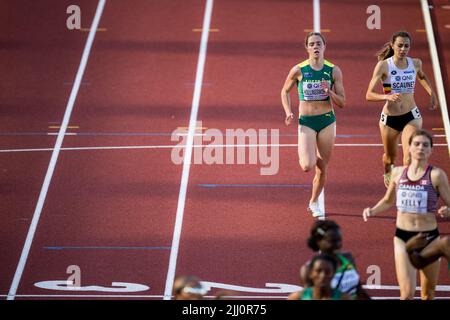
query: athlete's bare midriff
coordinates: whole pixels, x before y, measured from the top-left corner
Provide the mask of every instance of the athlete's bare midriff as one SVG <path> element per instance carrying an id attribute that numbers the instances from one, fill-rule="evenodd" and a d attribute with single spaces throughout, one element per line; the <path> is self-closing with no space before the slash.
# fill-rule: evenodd
<path id="1" fill-rule="evenodd" d="M 328 101 L 300 101 L 299 108 L 299 115 L 319 115 L 324 114 L 333 110 L 332 107 L 330 100 L 326 100 Z"/>
<path id="2" fill-rule="evenodd" d="M 383 108 L 383 112 L 387 115 L 393 116 L 402 115 L 411 111 L 416 105 L 413 93 L 406 93 L 401 95 L 401 101 L 391 102 L 393 101 L 387 101 L 384 106 Z"/>
<path id="3" fill-rule="evenodd" d="M 406 231 L 426 231 L 433 230 L 437 228 L 437 222 L 435 214 L 431 213 L 423 214 L 409 213 L 405 213 L 398 210 L 396 224 L 397 227 Z"/>

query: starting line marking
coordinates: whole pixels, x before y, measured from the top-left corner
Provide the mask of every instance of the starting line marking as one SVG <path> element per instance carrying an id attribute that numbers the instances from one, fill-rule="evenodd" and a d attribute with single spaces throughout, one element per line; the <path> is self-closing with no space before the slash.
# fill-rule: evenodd
<path id="1" fill-rule="evenodd" d="M 44 281 L 35 283 L 34 286 L 42 289 L 64 291 L 88 291 L 111 292 L 137 292 L 146 291 L 150 289 L 150 287 L 145 285 L 133 283 L 119 282 L 112 282 L 110 287 L 99 286 L 95 285 L 91 286 L 73 286 L 73 281 L 63 280 L 57 280 L 55 281 Z"/>
<path id="2" fill-rule="evenodd" d="M 264 288 L 251 287 L 221 283 L 205 281 L 201 281 L 202 285 L 209 291 L 213 288 L 233 291 L 236 292 L 246 292 L 256 294 L 272 294 L 263 296 L 261 295 L 227 295 L 226 297 L 239 299 L 240 298 L 259 299 L 263 298 L 272 299 L 285 299 L 290 293 L 302 290 L 302 286 L 280 283 L 266 283 Z M 62 280 L 53 280 L 49 281 L 43 281 L 35 283 L 34 286 L 43 289 L 61 291 L 88 291 L 125 293 L 146 291 L 150 290 L 150 286 L 136 283 L 118 282 L 112 282 L 110 287 L 100 286 L 95 285 L 74 287 L 72 281 Z M 84 294 L 56 294 L 52 295 L 40 294 L 22 294 L 15 297 L 28 298 L 33 297 L 40 298 L 59 298 L 69 297 L 88 298 L 161 298 L 168 297 L 165 295 L 114 295 L 92 294 L 88 295 Z M 362 285 L 366 290 L 399 290 L 399 286 L 389 285 Z M 435 292 L 450 292 L 450 285 L 437 285 Z M 399 299 L 399 297 L 388 296 L 390 297 L 377 296 L 372 299 Z M 450 297 L 435 297 L 438 299 L 449 299 Z M 420 287 L 416 287 L 416 291 L 420 291 Z M 205 298 L 214 298 L 214 296 L 207 296 Z M 0 295 L 0 297 L 7 297 L 7 295 Z M 274 295 L 276 294 L 285 294 L 283 295 Z"/>
<path id="3" fill-rule="evenodd" d="M 47 295 L 31 294 L 27 295 L 25 294 L 16 295 L 17 298 L 110 298 L 114 299 L 121 298 L 129 298 L 136 299 L 149 298 L 147 299 L 156 298 L 163 298 L 163 295 Z M 237 295 L 235 296 L 223 296 L 224 298 L 235 299 L 285 299 L 288 297 L 286 296 L 277 295 L 273 296 L 262 296 L 264 295 L 246 296 Z M 374 297 L 373 295 L 372 299 L 377 300 L 398 300 L 401 298 L 399 296 L 393 297 L 388 297 L 380 296 Z M 450 299 L 450 297 L 435 297 L 434 300 L 446 300 Z M 205 296 L 205 298 L 210 299 L 215 299 L 217 296 Z M 415 297 L 414 300 L 420 300 L 420 297 Z M 6 295 L 0 295 L 0 297 L 6 297 Z"/>

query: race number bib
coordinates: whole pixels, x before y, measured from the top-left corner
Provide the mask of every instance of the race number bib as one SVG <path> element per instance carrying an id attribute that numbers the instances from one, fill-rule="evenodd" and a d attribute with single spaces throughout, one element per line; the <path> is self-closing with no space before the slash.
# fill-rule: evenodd
<path id="1" fill-rule="evenodd" d="M 428 195 L 427 191 L 401 190 L 400 188 L 397 192 L 397 199 L 396 203 L 398 210 L 405 212 L 411 213 L 426 214 L 427 212 Z"/>
<path id="2" fill-rule="evenodd" d="M 384 124 L 385 126 L 387 123 L 387 117 L 389 116 L 385 115 L 387 114 L 381 113 L 380 118 L 380 122 Z"/>
<path id="3" fill-rule="evenodd" d="M 421 114 L 418 108 L 419 107 L 416 107 L 412 109 L 411 112 L 414 118 L 414 119 L 418 119 L 421 118 Z"/>
<path id="4" fill-rule="evenodd" d="M 303 90 L 304 100 L 311 100 L 309 101 L 318 100 L 324 100 L 328 98 L 328 95 L 322 87 L 321 89 L 321 82 L 317 81 L 318 82 L 310 82 L 307 81 L 303 82 Z"/>
<path id="5" fill-rule="evenodd" d="M 405 75 L 401 75 L 395 74 L 397 75 L 391 75 L 391 88 L 393 93 L 414 93 L 415 81 L 415 75 L 413 74 Z"/>

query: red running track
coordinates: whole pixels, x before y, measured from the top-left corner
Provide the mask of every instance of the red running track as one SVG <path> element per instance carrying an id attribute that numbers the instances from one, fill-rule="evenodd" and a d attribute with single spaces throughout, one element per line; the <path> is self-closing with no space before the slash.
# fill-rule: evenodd
<path id="1" fill-rule="evenodd" d="M 75 126 L 65 138 L 63 147 L 135 146 L 131 149 L 103 150 L 63 150 L 60 155 L 16 298 L 83 297 L 163 298 L 183 166 L 171 163 L 171 148 L 139 149 L 135 147 L 174 145 L 169 136 L 176 128 L 188 126 L 201 33 L 192 30 L 202 26 L 204 1 L 179 1 L 163 2 L 133 1 L 132 5 L 113 0 L 107 2 L 100 24 L 106 31 L 97 33 L 70 123 Z M 239 286 L 233 291 L 241 297 L 285 298 L 287 294 L 270 289 L 267 283 L 297 285 L 299 266 L 313 255 L 305 244 L 312 218 L 305 213 L 313 173 L 302 173 L 298 165 L 295 146 L 280 147 L 280 168 L 276 175 L 260 176 L 261 165 L 192 165 L 190 174 L 176 270 L 176 274 L 194 273 L 203 280 L 217 284 L 212 294 L 223 284 Z M 337 221 L 344 230 L 344 249 L 354 253 L 363 282 L 368 278 L 367 268 L 374 264 L 381 268 L 381 285 L 396 286 L 392 249 L 392 236 L 395 226 L 394 209 L 364 224 L 361 217 L 362 209 L 376 201 L 384 192 L 380 146 L 343 146 L 347 144 L 380 144 L 377 121 L 382 104 L 366 103 L 364 96 L 376 60 L 373 55 L 395 30 L 405 28 L 413 34 L 412 56 L 421 58 L 428 76 L 433 79 L 425 32 L 420 6 L 406 1 L 385 1 L 382 6 L 382 29 L 370 31 L 366 27 L 368 1 L 350 2 L 321 1 L 321 20 L 328 42 L 326 57 L 343 69 L 348 107 L 336 111 L 338 122 L 336 147 L 331 163 L 324 199 L 328 217 Z M 215 0 L 202 91 L 198 118 L 206 128 L 227 129 L 280 129 L 280 144 L 296 145 L 296 127 L 284 127 L 279 92 L 289 69 L 307 56 L 301 44 L 306 32 L 313 24 L 311 3 L 283 1 L 225 1 Z M 1 149 L 52 148 L 55 140 L 48 126 L 61 121 L 87 34 L 65 29 L 65 10 L 69 3 L 48 1 L 31 11 L 40 12 L 38 16 L 22 16 L 24 2 L 8 8 L 10 19 L 2 22 L 2 27 L 10 32 L 0 40 L 2 44 L 1 58 L 10 62 L 9 73 L 1 81 L 2 120 Z M 11 284 L 50 157 L 50 151 L 0 152 L 2 171 L 2 212 L 0 258 L 4 262 L 0 279 L 0 294 L 5 297 Z M 68 279 L 66 268 L 71 265 L 80 266 L 82 286 L 103 286 L 99 291 L 69 291 L 44 289 L 34 286 L 37 282 Z M 416 96 L 428 130 L 443 127 L 440 113 L 426 109 L 428 98 L 418 85 Z M 148 290 L 106 292 L 113 282 L 124 282 L 149 286 Z M 434 149 L 433 163 L 450 172 L 446 146 Z M 89 25 L 95 10 L 95 2 L 80 1 L 83 27 Z M 370 290 L 372 296 L 397 297 L 399 290 Z M 450 233 L 449 221 L 440 221 L 440 233 Z M 441 270 L 439 285 L 449 285 L 445 270 Z M 437 297 L 449 297 L 449 291 L 439 291 Z M 351 26 L 340 23 L 352 17 Z M 437 137 L 435 142 L 445 144 L 445 138 Z"/>

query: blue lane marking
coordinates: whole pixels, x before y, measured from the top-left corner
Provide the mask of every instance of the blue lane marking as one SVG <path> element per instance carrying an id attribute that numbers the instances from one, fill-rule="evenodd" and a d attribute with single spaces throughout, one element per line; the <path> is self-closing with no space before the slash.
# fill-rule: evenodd
<path id="1" fill-rule="evenodd" d="M 198 184 L 198 186 L 208 188 L 229 187 L 250 187 L 269 188 L 307 188 L 311 187 L 311 184 Z"/>
<path id="2" fill-rule="evenodd" d="M 45 132 L 2 132 L 1 134 L 0 132 L 0 136 L 47 136 L 47 133 Z"/>
<path id="3" fill-rule="evenodd" d="M 122 246 L 46 246 L 48 247 L 44 247 L 44 249 L 51 250 L 169 250 L 172 248 L 169 246 L 152 247 Z"/>

